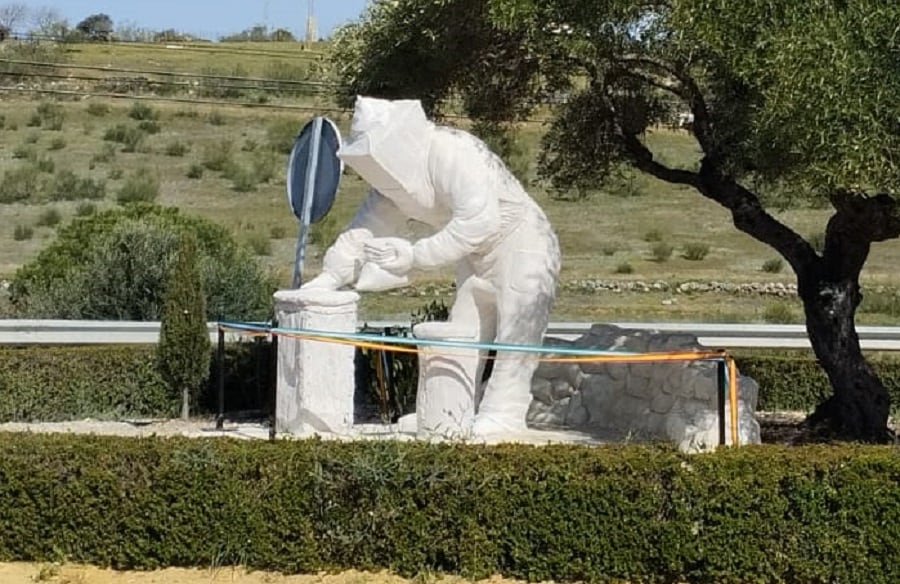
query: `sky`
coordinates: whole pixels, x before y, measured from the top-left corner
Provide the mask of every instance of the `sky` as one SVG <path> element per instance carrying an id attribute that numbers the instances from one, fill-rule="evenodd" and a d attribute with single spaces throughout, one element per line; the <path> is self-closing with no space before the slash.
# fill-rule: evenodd
<path id="1" fill-rule="evenodd" d="M 0 1 L 0 6 L 17 3 L 27 5 L 30 9 L 53 8 L 74 26 L 86 16 L 97 13 L 106 13 L 111 17 L 115 26 L 126 25 L 155 30 L 173 29 L 215 40 L 224 35 L 238 32 L 259 24 L 266 25 L 273 29 L 285 28 L 291 31 L 299 38 L 304 38 L 309 0 L 24 0 Z M 338 25 L 359 17 L 368 0 L 313 0 L 319 35 L 326 36 Z"/>

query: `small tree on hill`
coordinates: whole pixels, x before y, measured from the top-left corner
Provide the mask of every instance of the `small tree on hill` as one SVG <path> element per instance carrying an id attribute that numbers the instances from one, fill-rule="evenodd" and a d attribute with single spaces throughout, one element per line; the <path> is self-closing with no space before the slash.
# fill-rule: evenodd
<path id="1" fill-rule="evenodd" d="M 157 347 L 157 362 L 162 376 L 174 392 L 179 392 L 182 397 L 181 418 L 188 419 L 191 405 L 208 376 L 211 350 L 211 345 L 207 328 L 205 298 L 198 263 L 197 245 L 193 235 L 185 234 L 181 239 L 174 265 L 168 278 L 161 324 L 160 338 Z"/>
<path id="2" fill-rule="evenodd" d="M 101 13 L 97 13 L 89 16 L 77 24 L 76 29 L 84 36 L 86 40 L 95 41 L 101 41 L 105 42 L 111 40 L 113 29 L 113 21 L 107 14 Z"/>

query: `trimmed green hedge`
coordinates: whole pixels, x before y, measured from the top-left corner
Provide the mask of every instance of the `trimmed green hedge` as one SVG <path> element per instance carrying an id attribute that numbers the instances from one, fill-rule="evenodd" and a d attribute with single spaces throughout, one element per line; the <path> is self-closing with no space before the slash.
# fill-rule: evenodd
<path id="1" fill-rule="evenodd" d="M 131 345 L 127 346 L 97 346 L 0 348 L 0 422 L 17 421 L 61 421 L 84 418 L 113 419 L 172 416 L 178 411 L 180 396 L 171 393 L 157 370 L 154 346 Z M 275 376 L 274 367 L 270 364 L 271 352 L 266 345 L 249 342 L 227 345 L 226 360 L 226 403 L 229 411 L 260 408 L 271 402 Z M 215 412 L 217 404 L 217 377 L 216 362 L 213 358 L 209 383 L 199 397 L 198 412 Z"/>
<path id="2" fill-rule="evenodd" d="M 705 455 L 684 456 L 664 447 L 482 446 L 387 442 L 296 441 L 252 442 L 231 440 L 92 437 L 3 434 L 0 445 L 0 560 L 67 561 L 131 568 L 241 564 L 253 568 L 305 573 L 336 569 L 390 569 L 405 575 L 436 571 L 478 578 L 497 574 L 530 580 L 667 582 L 895 584 L 900 579 L 900 458 L 890 447 L 747 447 Z"/>
<path id="3" fill-rule="evenodd" d="M 756 380 L 760 388 L 758 409 L 764 411 L 787 410 L 810 411 L 831 394 L 831 388 L 825 373 L 808 352 L 802 355 L 781 356 L 762 354 L 736 354 L 735 359 L 740 373 Z M 900 360 L 893 358 L 876 359 L 870 359 L 871 365 L 887 388 L 894 411 L 900 408 Z"/>
<path id="4" fill-rule="evenodd" d="M 153 346 L 43 347 L 0 348 L 0 421 L 60 421 L 89 417 L 111 419 L 130 417 L 166 417 L 178 411 L 178 396 L 170 396 L 156 369 Z M 811 410 L 831 392 L 826 378 L 809 353 L 795 355 L 738 353 L 736 359 L 739 371 L 755 379 L 760 387 L 759 410 Z M 270 342 L 258 341 L 226 345 L 226 405 L 228 411 L 253 410 L 268 411 L 274 397 L 275 363 Z M 358 359 L 357 381 L 361 388 L 360 400 L 372 402 L 372 409 L 392 418 L 407 412 L 414 399 L 416 381 L 414 355 L 398 354 L 393 359 L 393 376 L 402 386 L 393 390 L 390 404 L 378 404 L 373 365 L 376 354 L 369 352 Z M 900 407 L 900 358 L 872 359 L 872 364 L 888 389 L 894 410 Z M 199 413 L 215 412 L 217 405 L 217 363 L 213 357 L 209 385 L 200 396 Z"/>

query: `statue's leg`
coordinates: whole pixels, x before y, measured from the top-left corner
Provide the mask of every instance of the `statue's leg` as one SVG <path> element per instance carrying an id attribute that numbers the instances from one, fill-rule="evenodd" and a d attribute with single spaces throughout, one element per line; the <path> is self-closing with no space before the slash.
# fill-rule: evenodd
<path id="1" fill-rule="evenodd" d="M 496 301 L 496 291 L 493 285 L 485 279 L 475 276 L 472 268 L 468 261 L 464 260 L 458 264 L 456 271 L 456 295 L 450 313 L 450 321 L 460 323 L 469 323 L 473 326 L 474 340 L 481 342 L 490 342 L 494 340 L 497 328 Z M 480 402 L 484 390 L 481 381 L 486 364 L 487 351 L 480 351 L 480 360 L 476 376 L 476 384 L 475 393 L 476 405 Z"/>
<path id="2" fill-rule="evenodd" d="M 532 228 L 510 241 L 505 242 L 506 253 L 498 260 L 499 276 L 494 282 L 497 293 L 497 333 L 495 341 L 499 344 L 541 346 L 546 331 L 553 302 L 559 269 L 559 253 L 557 241 L 547 226 L 546 231 Z M 520 431 L 526 429 L 525 418 L 532 399 L 531 388 L 532 377 L 538 365 L 539 354 L 514 351 L 499 351 L 476 416 L 474 432 L 481 435 L 507 431 Z"/>

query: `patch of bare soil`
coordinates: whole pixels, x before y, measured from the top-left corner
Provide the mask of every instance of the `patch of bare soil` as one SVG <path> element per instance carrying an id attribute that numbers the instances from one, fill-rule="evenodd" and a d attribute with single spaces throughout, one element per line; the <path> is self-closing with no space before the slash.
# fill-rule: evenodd
<path id="1" fill-rule="evenodd" d="M 409 580 L 386 572 L 374 573 L 348 571 L 335 574 L 285 575 L 271 572 L 253 571 L 230 567 L 195 569 L 171 568 L 152 571 L 118 571 L 83 565 L 17 562 L 13 563 L 0 563 L 0 584 L 32 584 L 44 582 L 48 584 L 423 584 L 430 582 L 445 584 L 467 584 L 471 582 L 458 577 L 448 576 L 438 578 Z M 511 584 L 516 581 L 497 578 L 483 581 L 484 584 Z"/>
<path id="2" fill-rule="evenodd" d="M 806 412 L 757 412 L 756 416 L 760 424 L 761 438 L 763 444 L 797 445 L 823 442 L 828 440 L 820 436 L 809 426 L 804 423 L 807 416 Z M 895 435 L 900 434 L 900 418 L 889 419 L 888 426 Z"/>

